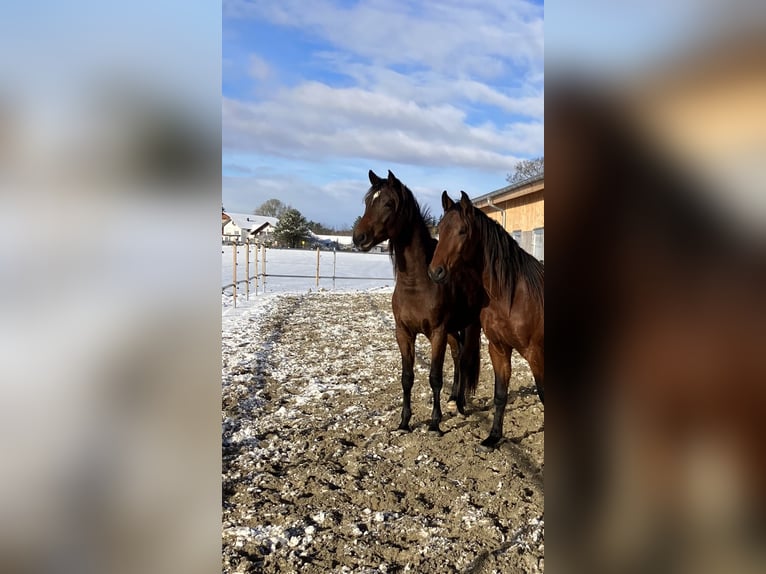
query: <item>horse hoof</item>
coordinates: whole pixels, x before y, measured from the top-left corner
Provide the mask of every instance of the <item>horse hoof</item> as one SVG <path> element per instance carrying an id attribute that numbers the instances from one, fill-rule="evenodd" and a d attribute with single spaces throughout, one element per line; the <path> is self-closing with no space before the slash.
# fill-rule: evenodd
<path id="1" fill-rule="evenodd" d="M 494 437 L 490 436 L 480 443 L 478 449 L 482 452 L 491 452 L 495 450 L 502 440 L 501 437 Z"/>
<path id="2" fill-rule="evenodd" d="M 428 430 L 429 434 L 440 436 L 442 436 L 445 434 L 441 430 L 438 426 L 429 426 Z"/>

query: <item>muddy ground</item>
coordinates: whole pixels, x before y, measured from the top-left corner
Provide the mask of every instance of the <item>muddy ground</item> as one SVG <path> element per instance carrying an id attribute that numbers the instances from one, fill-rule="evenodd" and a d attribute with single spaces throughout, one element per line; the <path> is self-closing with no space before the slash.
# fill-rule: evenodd
<path id="1" fill-rule="evenodd" d="M 438 573 L 542 572 L 544 547 L 543 490 L 543 412 L 526 362 L 515 354 L 503 442 L 494 452 L 481 452 L 476 446 L 488 434 L 492 415 L 492 371 L 484 340 L 480 383 L 467 417 L 445 411 L 441 437 L 427 431 L 431 397 L 428 383 L 429 343 L 419 336 L 411 433 L 393 432 L 399 422 L 401 402 L 400 357 L 395 341 L 389 291 L 364 293 L 318 293 L 272 296 L 242 314 L 224 318 L 222 359 L 223 497 L 223 572 L 388 572 Z M 452 379 L 452 360 L 447 355 L 442 403 L 444 410 Z"/>

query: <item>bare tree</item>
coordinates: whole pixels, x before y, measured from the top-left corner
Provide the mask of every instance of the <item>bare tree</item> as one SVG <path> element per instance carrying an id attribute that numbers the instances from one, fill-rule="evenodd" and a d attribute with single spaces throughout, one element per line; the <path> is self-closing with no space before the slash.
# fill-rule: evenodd
<path id="1" fill-rule="evenodd" d="M 273 198 L 266 201 L 253 211 L 255 215 L 275 217 L 279 218 L 289 207 L 279 200 L 274 198 Z"/>
<path id="2" fill-rule="evenodd" d="M 544 174 L 544 156 L 538 157 L 527 160 L 523 160 L 517 163 L 514 168 L 514 172 L 507 175 L 506 179 L 510 184 L 518 183 L 536 176 Z"/>

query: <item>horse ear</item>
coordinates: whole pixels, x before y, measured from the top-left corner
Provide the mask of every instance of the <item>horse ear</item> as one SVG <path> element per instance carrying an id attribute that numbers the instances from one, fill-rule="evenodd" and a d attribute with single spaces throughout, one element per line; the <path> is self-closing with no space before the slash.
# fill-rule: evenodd
<path id="1" fill-rule="evenodd" d="M 375 174 L 373 170 L 369 170 L 369 174 L 368 174 L 370 182 L 372 185 L 376 185 L 382 181 L 382 178 L 381 178 Z"/>
<path id="2" fill-rule="evenodd" d="M 398 182 L 398 180 L 391 170 L 388 170 L 388 182 L 393 184 L 394 183 Z"/>
<path id="3" fill-rule="evenodd" d="M 461 190 L 461 196 L 460 203 L 461 209 L 470 219 L 473 215 L 473 207 L 470 199 L 466 193 Z"/>
<path id="4" fill-rule="evenodd" d="M 444 190 L 441 198 L 443 210 L 446 212 L 448 210 L 454 205 L 454 201 L 450 198 L 446 190 Z"/>

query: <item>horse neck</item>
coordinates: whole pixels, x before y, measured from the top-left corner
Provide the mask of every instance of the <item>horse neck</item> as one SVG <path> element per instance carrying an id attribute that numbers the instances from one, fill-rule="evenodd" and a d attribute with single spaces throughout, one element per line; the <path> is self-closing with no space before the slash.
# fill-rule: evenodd
<path id="1" fill-rule="evenodd" d="M 434 252 L 434 243 L 423 221 L 418 219 L 402 224 L 400 231 L 390 239 L 393 249 L 393 256 L 398 276 L 427 277 L 427 268 Z"/>
<path id="2" fill-rule="evenodd" d="M 486 226 L 477 226 L 474 233 L 478 233 L 479 241 L 472 259 L 475 261 L 475 268 L 481 277 L 482 282 L 485 290 L 491 299 L 499 299 L 498 287 L 493 280 L 493 274 L 495 262 L 492 257 L 489 244 L 492 240 L 487 231 Z M 515 291 L 517 278 L 513 276 L 513 283 L 510 288 Z M 513 249 L 513 244 L 510 248 Z"/>

